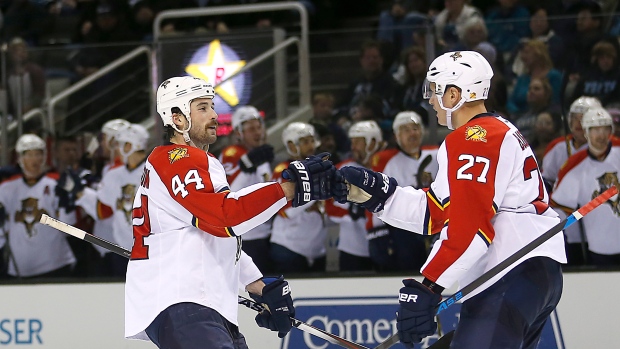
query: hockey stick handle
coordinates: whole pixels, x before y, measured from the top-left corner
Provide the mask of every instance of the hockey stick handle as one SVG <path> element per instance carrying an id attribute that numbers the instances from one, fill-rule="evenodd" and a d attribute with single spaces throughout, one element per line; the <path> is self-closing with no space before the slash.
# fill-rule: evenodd
<path id="1" fill-rule="evenodd" d="M 63 222 L 42 213 L 40 221 L 41 224 L 47 225 L 79 239 L 86 241 L 104 248 L 119 255 L 129 259 L 131 256 L 131 251 L 99 237 L 88 233 L 78 228 Z M 297 328 L 305 332 L 309 333 L 330 343 L 349 349 L 370 349 L 363 346 L 325 331 L 299 320 L 291 317 L 292 325 Z M 242 296 L 238 296 L 238 303 L 258 312 L 263 312 L 266 308 L 262 305 Z"/>
<path id="2" fill-rule="evenodd" d="M 488 281 L 542 244 L 561 231 L 579 220 L 618 193 L 618 190 L 614 185 L 574 212 L 566 218 L 497 265 L 460 290 L 458 292 L 442 301 L 437 307 L 437 315 L 467 295 L 471 293 L 480 286 Z M 398 334 L 394 334 L 385 341 L 378 345 L 375 349 L 386 349 L 399 342 Z M 444 346 L 435 346 L 438 342 L 429 347 L 429 349 L 438 349 Z"/>

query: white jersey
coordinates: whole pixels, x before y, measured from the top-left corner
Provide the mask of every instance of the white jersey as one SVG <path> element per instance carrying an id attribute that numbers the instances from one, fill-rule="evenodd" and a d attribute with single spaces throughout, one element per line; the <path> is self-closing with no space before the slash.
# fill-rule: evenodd
<path id="1" fill-rule="evenodd" d="M 604 160 L 600 161 L 591 156 L 587 149 L 581 151 L 570 157 L 567 163 L 561 170 L 554 190 L 552 194 L 552 203 L 570 213 L 587 203 L 613 185 L 618 185 L 618 174 L 620 170 L 620 143 L 614 142 Z M 620 254 L 620 234 L 618 228 L 620 224 L 620 200 L 617 195 L 598 208 L 582 218 L 583 225 L 590 251 L 599 254 Z"/>
<path id="2" fill-rule="evenodd" d="M 286 204 L 286 199 L 280 185 L 273 183 L 256 184 L 235 192 L 230 192 L 223 167 L 215 157 L 197 148 L 171 144 L 154 148 L 146 163 L 141 183 L 134 201 L 133 218 L 134 243 L 127 271 L 125 294 L 125 337 L 148 340 L 144 331 L 159 313 L 171 305 L 183 302 L 193 302 L 213 309 L 233 324 L 237 324 L 238 290 L 261 278 L 262 274 L 247 255 L 241 250 L 240 239 L 236 238 L 267 220 Z"/>
<path id="3" fill-rule="evenodd" d="M 570 149 L 568 149 L 566 139 L 564 136 L 556 138 L 547 147 L 542 163 L 542 175 L 545 180 L 552 184 L 557 180 L 558 174 L 561 168 L 569 158 L 569 154 L 574 154 L 581 150 L 586 149 L 588 145 L 586 143 L 577 149 L 574 144 L 574 140 L 571 134 L 568 137 Z"/>
<path id="4" fill-rule="evenodd" d="M 247 150 L 240 145 L 232 145 L 222 150 L 219 159 L 225 169 L 230 188 L 233 192 L 254 184 L 268 182 L 271 178 L 271 169 L 269 163 L 264 163 L 258 166 L 255 172 L 251 173 L 242 172 L 239 165 L 239 161 L 243 155 L 247 154 Z M 268 222 L 260 225 L 243 235 L 243 240 L 254 240 L 267 238 L 271 232 L 271 224 Z"/>
<path id="5" fill-rule="evenodd" d="M 69 215 L 62 214 L 60 218 L 57 213 L 57 200 L 55 193 L 57 174 L 48 174 L 41 177 L 32 187 L 26 183 L 22 175 L 17 175 L 0 184 L 0 202 L 5 208 L 7 216 L 5 228 L 8 232 L 9 245 L 14 258 L 9 260 L 8 274 L 12 276 L 20 276 L 25 277 L 34 276 L 49 272 L 74 263 L 76 260 L 66 238 L 66 234 L 48 226 L 39 223 L 42 214 L 46 214 L 52 217 L 58 218 L 70 224 L 74 224 L 75 218 L 75 210 Z"/>
<path id="6" fill-rule="evenodd" d="M 294 252 L 304 256 L 310 261 L 326 255 L 325 243 L 327 235 L 327 230 L 324 218 L 324 201 L 312 201 L 299 207 L 293 208 L 290 202 L 280 210 L 273 220 L 271 236 L 271 242 L 285 247 Z M 290 162 L 284 162 L 275 167 L 273 177 L 275 181 L 282 182 L 282 173 L 288 166 Z"/>
<path id="7" fill-rule="evenodd" d="M 343 204 L 336 202 L 332 199 L 325 201 L 325 212 L 331 220 L 339 225 L 338 250 L 355 256 L 364 257 L 370 257 L 369 246 L 366 236 L 366 216 L 362 211 L 366 211 L 361 205 L 357 205 L 356 209 L 360 210 L 361 214 L 353 218 L 349 212 L 350 206 L 356 204 L 348 202 Z M 363 167 L 361 165 L 352 160 L 347 160 L 340 163 L 336 166 L 339 169 L 345 166 Z"/>
<path id="8" fill-rule="evenodd" d="M 421 271 L 426 278 L 447 289 L 457 282 L 461 289 L 558 223 L 559 217 L 548 205 L 548 197 L 533 153 L 526 140 L 512 124 L 500 116 L 484 112 L 449 134 L 441 145 L 437 155 L 439 166 L 437 177 L 428 190 L 416 189 L 412 187 L 398 187 L 392 196 L 386 201 L 385 208 L 378 216 L 390 225 L 422 234 L 440 233 L 440 239 L 435 243 L 429 256 Z M 563 237 L 558 234 L 525 256 L 520 261 L 536 256 L 546 256 L 562 263 L 566 262 Z M 514 267 L 517 263 L 496 276 L 465 298 L 471 297 L 490 286 Z"/>

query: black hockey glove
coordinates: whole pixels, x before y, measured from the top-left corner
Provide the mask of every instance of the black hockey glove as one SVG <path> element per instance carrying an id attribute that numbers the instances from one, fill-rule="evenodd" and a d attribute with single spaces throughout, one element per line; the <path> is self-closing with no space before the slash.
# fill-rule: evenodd
<path id="1" fill-rule="evenodd" d="M 288 282 L 283 279 L 283 275 L 277 278 L 273 277 L 265 277 L 262 279 L 265 284 L 262 291 L 262 296 L 250 293 L 251 298 L 257 302 L 266 305 L 268 309 L 263 311 L 256 316 L 255 319 L 259 327 L 263 327 L 278 332 L 278 337 L 283 338 L 292 329 L 292 322 L 291 317 L 295 317 L 295 311 Z"/>
<path id="2" fill-rule="evenodd" d="M 326 152 L 316 155 L 310 156 L 304 160 L 291 162 L 286 170 L 282 174 L 283 178 L 295 182 L 295 195 L 292 201 L 292 206 L 295 207 L 301 206 L 313 200 L 326 200 L 332 197 L 336 197 L 342 200 L 346 192 L 346 186 L 341 175 L 337 171 L 332 162 L 328 160 L 330 155 Z"/>
<path id="3" fill-rule="evenodd" d="M 273 161 L 274 157 L 274 148 L 269 144 L 265 144 L 254 148 L 240 158 L 239 163 L 240 168 L 242 172 L 251 173 L 255 172 L 258 166 L 264 163 Z"/>
<path id="4" fill-rule="evenodd" d="M 406 279 L 402 281 L 405 287 L 400 289 L 399 298 L 399 309 L 397 313 L 397 328 L 400 341 L 409 348 L 413 348 L 414 343 L 419 343 L 424 338 L 434 334 L 437 328 L 437 324 L 435 320 L 435 307 L 442 299 L 441 295 L 433 292 L 427 287 L 413 279 Z"/>
<path id="5" fill-rule="evenodd" d="M 76 171 L 68 169 L 61 174 L 54 192 L 59 199 L 59 207 L 64 208 L 68 214 L 75 209 L 75 202 L 77 199 L 77 194 L 82 191 L 87 183 L 87 180 L 90 175 L 90 171 L 84 170 Z"/>
<path id="6" fill-rule="evenodd" d="M 353 202 L 358 203 L 372 212 L 376 213 L 383 210 L 385 202 L 394 192 L 398 184 L 395 179 L 380 172 L 375 172 L 364 168 L 348 166 L 346 166 L 339 170 L 342 174 L 343 178 L 349 183 L 348 190 L 347 200 Z"/>

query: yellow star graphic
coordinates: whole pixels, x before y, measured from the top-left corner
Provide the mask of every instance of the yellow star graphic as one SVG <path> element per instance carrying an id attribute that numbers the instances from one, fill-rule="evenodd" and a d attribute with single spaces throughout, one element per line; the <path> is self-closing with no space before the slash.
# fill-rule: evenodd
<path id="1" fill-rule="evenodd" d="M 210 44 L 207 56 L 207 61 L 203 64 L 189 64 L 184 70 L 192 76 L 200 78 L 215 85 L 240 70 L 246 64 L 246 60 L 232 61 L 226 61 L 219 40 L 213 40 Z M 234 107 L 240 103 L 232 79 L 216 87 L 215 91 L 225 102 Z"/>

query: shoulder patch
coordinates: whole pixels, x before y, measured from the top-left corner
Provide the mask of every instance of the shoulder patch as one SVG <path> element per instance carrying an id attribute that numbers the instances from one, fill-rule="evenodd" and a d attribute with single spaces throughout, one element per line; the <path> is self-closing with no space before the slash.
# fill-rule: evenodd
<path id="1" fill-rule="evenodd" d="M 184 148 L 178 147 L 168 151 L 168 156 L 170 163 L 171 164 L 183 158 L 185 158 L 189 157 L 189 154 L 187 148 Z"/>
<path id="2" fill-rule="evenodd" d="M 469 140 L 477 142 L 482 142 L 486 143 L 487 142 L 486 138 L 487 132 L 484 128 L 478 125 L 473 125 L 475 126 L 470 126 L 466 127 L 465 134 L 465 140 Z"/>

